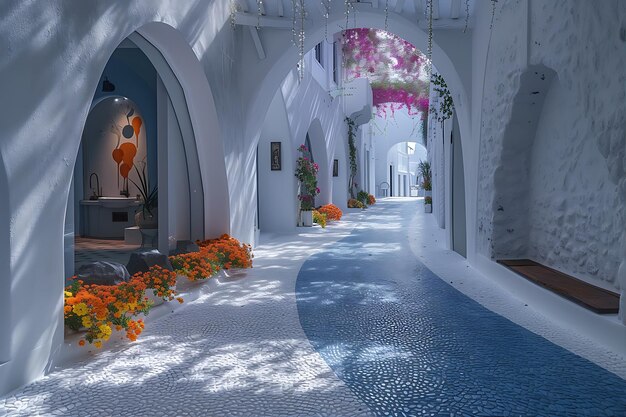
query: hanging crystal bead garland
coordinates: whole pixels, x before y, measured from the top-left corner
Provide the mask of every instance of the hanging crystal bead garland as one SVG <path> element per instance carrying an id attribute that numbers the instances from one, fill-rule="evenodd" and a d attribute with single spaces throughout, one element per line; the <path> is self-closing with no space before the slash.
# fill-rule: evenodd
<path id="1" fill-rule="evenodd" d="M 469 4 L 469 0 L 466 0 L 465 3 L 466 14 L 465 19 L 465 24 L 464 28 L 463 33 L 466 33 L 468 28 L 469 18 L 469 9 L 470 5 Z"/>
<path id="2" fill-rule="evenodd" d="M 492 4 L 492 13 L 491 18 L 490 29 L 494 28 L 493 27 L 494 20 L 496 7 L 496 2 L 499 0 L 491 0 Z"/>
<path id="3" fill-rule="evenodd" d="M 327 0 L 329 2 L 327 4 L 325 0 L 322 0 L 322 4 L 324 8 L 325 14 L 324 12 L 325 26 L 325 33 L 324 37 L 327 42 L 328 40 L 328 22 L 330 11 L 330 1 L 332 0 Z"/>
<path id="4" fill-rule="evenodd" d="M 296 24 L 297 26 L 297 5 L 296 0 L 292 0 L 292 39 L 293 45 L 297 47 L 298 46 L 297 33 Z"/>
<path id="5" fill-rule="evenodd" d="M 345 10 L 346 22 L 344 30 L 348 30 L 349 26 L 349 20 L 350 10 L 353 6 L 353 5 L 350 0 L 345 0 Z"/>
<path id="6" fill-rule="evenodd" d="M 385 23 L 384 28 L 385 26 L 385 31 L 388 31 L 388 6 L 389 0 L 386 0 L 385 5 Z"/>
<path id="7" fill-rule="evenodd" d="M 263 1 L 261 0 L 257 0 L 257 23 L 256 28 L 257 30 L 260 29 L 260 19 L 262 15 L 262 7 Z"/>
<path id="8" fill-rule="evenodd" d="M 429 59 L 428 67 L 428 71 L 431 75 L 432 71 L 432 58 L 433 24 L 433 0 L 428 0 L 427 4 L 428 10 L 429 22 L 428 45 L 428 61 Z"/>
<path id="9" fill-rule="evenodd" d="M 237 6 L 236 2 L 234 0 L 230 2 L 230 21 L 231 27 L 234 31 L 236 28 L 236 20 Z"/>
<path id="10" fill-rule="evenodd" d="M 300 0 L 300 20 L 299 43 L 299 77 L 302 81 L 304 77 L 304 53 L 305 31 L 305 21 L 306 13 L 304 4 L 304 0 Z"/>

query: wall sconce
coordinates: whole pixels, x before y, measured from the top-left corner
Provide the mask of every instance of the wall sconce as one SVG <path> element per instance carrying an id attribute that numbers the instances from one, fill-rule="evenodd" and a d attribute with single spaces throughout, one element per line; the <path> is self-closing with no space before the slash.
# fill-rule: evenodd
<path id="1" fill-rule="evenodd" d="M 115 85 L 109 81 L 107 77 L 105 77 L 102 84 L 102 92 L 113 92 L 115 89 Z"/>

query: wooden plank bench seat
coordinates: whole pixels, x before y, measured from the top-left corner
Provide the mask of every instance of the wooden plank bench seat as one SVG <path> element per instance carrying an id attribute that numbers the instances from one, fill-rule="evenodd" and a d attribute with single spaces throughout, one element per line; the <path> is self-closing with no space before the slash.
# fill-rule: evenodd
<path id="1" fill-rule="evenodd" d="M 497 260 L 498 263 L 508 268 L 527 279 L 550 290 L 555 293 L 599 314 L 617 314 L 619 307 L 619 294 L 613 292 L 593 285 L 581 280 L 528 259 L 515 259 L 513 260 Z"/>

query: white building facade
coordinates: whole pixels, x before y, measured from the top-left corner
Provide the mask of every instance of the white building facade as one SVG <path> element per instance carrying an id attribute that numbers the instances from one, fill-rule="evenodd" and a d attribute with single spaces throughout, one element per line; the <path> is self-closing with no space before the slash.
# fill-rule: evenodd
<path id="1" fill-rule="evenodd" d="M 367 113 L 367 87 L 361 90 L 362 102 L 352 108 L 338 76 L 336 36 L 346 24 L 344 5 L 334 4 L 326 20 L 316 2 L 306 2 L 304 77 L 298 75 L 299 48 L 293 45 L 291 3 L 264 1 L 265 15 L 258 17 L 253 2 L 184 0 L 66 2 L 61 0 L 25 2 L 10 0 L 0 4 L 1 30 L 0 81 L 3 135 L 0 141 L 0 337 L 0 394 L 31 381 L 53 367 L 63 343 L 63 290 L 66 273 L 64 241 L 71 239 L 70 205 L 74 172 L 83 131 L 107 62 L 120 44 L 129 38 L 148 58 L 158 74 L 157 132 L 177 139 L 159 141 L 175 159 L 159 159 L 159 189 L 173 192 L 159 221 L 159 247 L 166 251 L 173 239 L 212 238 L 225 232 L 254 245 L 260 231 L 288 233 L 297 227 L 297 184 L 293 173 L 297 147 L 308 140 L 320 169 L 318 205 L 331 202 L 345 208 L 349 170 L 345 117 Z M 623 208 L 626 197 L 626 26 L 626 1 L 608 0 L 601 4 L 579 0 L 508 0 L 496 2 L 471 1 L 470 28 L 465 32 L 463 19 L 443 0 L 433 29 L 433 63 L 449 85 L 455 105 L 454 116 L 442 125 L 429 119 L 427 147 L 433 170 L 433 216 L 448 232 L 447 247 L 461 253 L 479 270 L 493 270 L 497 258 L 531 257 L 581 278 L 622 293 L 621 315 L 626 316 L 626 231 Z M 423 51 L 428 51 L 428 31 L 422 2 L 397 2 L 387 14 L 379 2 L 355 4 L 349 27 L 387 28 Z M 387 156 L 379 151 L 377 137 L 365 123 L 358 130 L 359 185 L 374 195 L 389 167 Z M 271 170 L 271 142 L 282 143 L 281 170 Z M 185 192 L 181 195 L 167 173 L 184 172 Z M 410 177 L 410 162 L 397 160 L 396 172 Z M 407 189 L 401 177 L 395 189 Z M 334 160 L 338 161 L 338 176 L 333 175 Z"/>

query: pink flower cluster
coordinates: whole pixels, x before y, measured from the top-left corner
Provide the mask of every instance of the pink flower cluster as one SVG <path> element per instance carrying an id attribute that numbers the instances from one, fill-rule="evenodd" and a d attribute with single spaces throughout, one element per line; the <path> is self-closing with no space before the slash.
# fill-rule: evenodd
<path id="1" fill-rule="evenodd" d="M 427 58 L 422 54 L 410 43 L 394 35 L 382 30 L 374 29 L 351 29 L 343 32 L 343 40 L 342 47 L 347 79 L 353 78 L 368 77 L 372 86 L 375 106 L 379 115 L 386 115 L 388 110 L 392 112 L 405 107 L 412 116 L 421 112 L 423 119 L 428 111 L 429 87 L 427 65 Z"/>
<path id="2" fill-rule="evenodd" d="M 416 115 L 421 113 L 422 119 L 427 115 L 429 106 L 429 99 L 426 97 L 418 96 L 411 92 L 401 89 L 381 87 L 375 87 L 373 90 L 373 105 L 377 107 L 377 114 L 380 116 L 386 116 L 388 110 L 393 114 L 398 109 L 406 108 L 409 115 Z"/>

